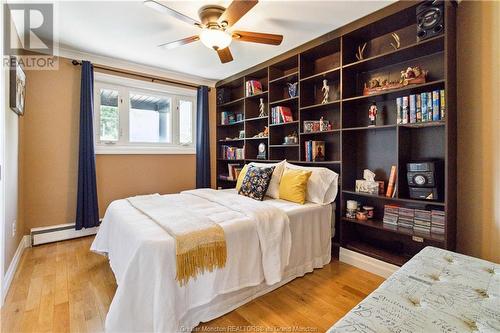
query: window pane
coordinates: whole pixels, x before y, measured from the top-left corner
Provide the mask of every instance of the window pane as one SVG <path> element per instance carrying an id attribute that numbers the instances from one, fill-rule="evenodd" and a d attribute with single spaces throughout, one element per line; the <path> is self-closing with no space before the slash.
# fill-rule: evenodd
<path id="1" fill-rule="evenodd" d="M 179 140 L 181 144 L 193 144 L 193 103 L 190 101 L 180 100 L 179 103 Z"/>
<path id="2" fill-rule="evenodd" d="M 119 137 L 119 121 L 118 98 L 118 91 L 106 89 L 101 89 L 100 92 L 100 141 L 118 141 Z"/>
<path id="3" fill-rule="evenodd" d="M 171 143 L 172 139 L 171 102 L 170 98 L 158 97 L 145 94 L 130 93 L 130 99 L 129 122 L 129 138 L 130 142 L 165 143 Z"/>

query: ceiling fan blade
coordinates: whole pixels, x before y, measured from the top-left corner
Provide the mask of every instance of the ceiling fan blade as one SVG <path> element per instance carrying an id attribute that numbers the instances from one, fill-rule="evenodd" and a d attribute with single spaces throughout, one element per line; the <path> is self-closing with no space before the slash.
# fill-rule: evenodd
<path id="1" fill-rule="evenodd" d="M 281 35 L 262 33 L 242 31 L 232 31 L 232 37 L 236 40 L 247 42 L 260 43 L 265 44 L 276 45 L 280 45 L 284 37 Z"/>
<path id="2" fill-rule="evenodd" d="M 171 42 L 165 43 L 157 46 L 166 49 L 171 49 L 184 45 L 194 42 L 199 40 L 199 36 L 195 35 L 197 36 L 192 36 L 178 40 Z"/>
<path id="3" fill-rule="evenodd" d="M 144 5 L 157 11 L 171 16 L 187 23 L 191 25 L 201 26 L 200 22 L 177 11 L 167 6 L 166 6 L 159 2 L 154 0 L 145 0 L 143 3 Z"/>
<path id="4" fill-rule="evenodd" d="M 230 27 L 233 25 L 250 10 L 258 3 L 258 0 L 233 0 L 230 4 L 218 19 L 218 23 L 223 26 L 225 26 L 223 22 L 227 22 L 226 27 Z"/>
<path id="5" fill-rule="evenodd" d="M 225 63 L 233 61 L 233 58 L 230 50 L 229 47 L 225 47 L 227 48 L 215 50 L 217 53 L 222 63 Z"/>

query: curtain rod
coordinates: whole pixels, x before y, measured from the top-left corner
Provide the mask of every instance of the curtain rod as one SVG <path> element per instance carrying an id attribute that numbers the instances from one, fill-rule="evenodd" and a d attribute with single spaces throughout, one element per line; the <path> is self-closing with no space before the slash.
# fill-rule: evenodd
<path id="1" fill-rule="evenodd" d="M 148 75 L 141 74 L 136 72 L 128 71 L 115 68 L 96 64 L 93 64 L 93 67 L 102 70 L 109 71 L 126 75 L 130 75 L 138 77 L 149 80 L 152 82 L 163 82 L 171 84 L 176 85 L 192 88 L 197 88 L 201 86 L 199 85 L 193 84 L 180 82 L 152 76 Z M 82 64 L 82 62 L 77 60 L 72 60 L 72 64 L 76 66 Z M 210 91 L 210 88 L 207 89 Z"/>

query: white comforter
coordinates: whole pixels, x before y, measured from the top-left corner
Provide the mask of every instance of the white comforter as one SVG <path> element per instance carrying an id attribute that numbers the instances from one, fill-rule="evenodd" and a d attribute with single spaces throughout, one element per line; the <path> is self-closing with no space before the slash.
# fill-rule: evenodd
<path id="1" fill-rule="evenodd" d="M 206 215 L 224 229 L 228 252 L 226 267 L 211 273 L 206 273 L 181 288 L 175 280 L 175 241 L 160 226 L 134 208 L 125 200 L 119 200 L 112 203 L 107 210 L 99 231 L 91 247 L 92 251 L 108 254 L 111 266 L 116 276 L 118 287 L 110 307 L 106 320 L 106 330 L 112 332 L 146 331 L 151 332 L 173 332 L 192 328 L 180 327 L 181 319 L 190 309 L 206 304 L 219 295 L 259 284 L 265 280 L 268 285 L 281 281 L 284 267 L 288 264 L 291 242 L 291 238 L 288 216 L 281 210 L 268 204 L 226 192 L 204 189 L 183 192 L 179 194 L 168 195 L 179 205 L 184 205 L 198 214 Z M 155 239 L 151 237 L 152 229 L 157 230 Z M 134 235 L 127 235 L 128 230 L 134 230 Z M 119 234 L 125 237 L 112 237 Z"/>

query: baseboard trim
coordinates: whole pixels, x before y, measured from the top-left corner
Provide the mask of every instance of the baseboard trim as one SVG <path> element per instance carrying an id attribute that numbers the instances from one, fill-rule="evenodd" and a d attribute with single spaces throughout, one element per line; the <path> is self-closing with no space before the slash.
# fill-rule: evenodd
<path id="1" fill-rule="evenodd" d="M 3 280 L 2 293 L 1 305 L 3 306 L 6 297 L 13 279 L 14 277 L 23 253 L 26 248 L 30 247 L 31 244 L 30 235 L 25 235 L 21 240 L 16 251 L 12 260 L 7 270 Z"/>
<path id="2" fill-rule="evenodd" d="M 367 256 L 345 248 L 341 247 L 339 253 L 339 259 L 340 261 L 354 266 L 374 274 L 382 277 L 387 278 L 400 268 L 395 265 L 387 263 L 383 261 Z"/>
<path id="3" fill-rule="evenodd" d="M 31 240 L 33 246 L 60 241 L 93 235 L 97 233 L 99 227 L 86 228 L 79 230 L 75 230 L 75 223 L 70 223 L 66 224 L 62 224 L 45 227 L 31 228 Z"/>

